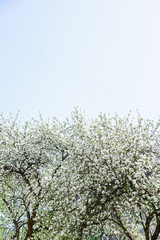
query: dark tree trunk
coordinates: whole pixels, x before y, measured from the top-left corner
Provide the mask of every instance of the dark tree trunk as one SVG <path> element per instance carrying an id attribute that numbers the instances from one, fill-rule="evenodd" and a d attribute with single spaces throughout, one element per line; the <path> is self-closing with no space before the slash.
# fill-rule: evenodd
<path id="1" fill-rule="evenodd" d="M 33 235 L 33 229 L 34 223 L 33 218 L 32 218 L 28 220 L 28 237 L 31 239 Z"/>
<path id="2" fill-rule="evenodd" d="M 156 216 L 157 222 L 156 228 L 154 233 L 151 238 L 151 240 L 157 240 L 160 232 L 160 221 L 158 216 Z"/>

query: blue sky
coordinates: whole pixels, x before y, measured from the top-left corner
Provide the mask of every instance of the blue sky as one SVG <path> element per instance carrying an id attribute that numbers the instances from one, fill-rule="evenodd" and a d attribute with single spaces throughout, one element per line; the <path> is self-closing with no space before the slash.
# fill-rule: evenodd
<path id="1" fill-rule="evenodd" d="M 77 105 L 82 109 L 84 109 L 89 116 L 94 117 L 100 112 L 115 114 L 115 112 L 122 116 L 126 115 L 131 110 L 135 115 L 137 108 L 144 118 L 157 120 L 160 114 L 160 93 L 160 0 L 48 0 L 44 1 L 40 0 L 4 0 L 0 2 L 0 79 L 1 83 L 0 106 L 0 111 L 8 115 L 11 111 L 14 115 L 20 109 L 20 118 L 24 121 L 38 116 L 40 111 L 46 120 L 54 116 L 63 121 Z"/>

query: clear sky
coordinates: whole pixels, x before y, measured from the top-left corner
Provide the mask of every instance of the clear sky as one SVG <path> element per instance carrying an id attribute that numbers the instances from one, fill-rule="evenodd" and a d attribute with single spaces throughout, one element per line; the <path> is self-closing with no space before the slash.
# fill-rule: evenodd
<path id="1" fill-rule="evenodd" d="M 44 0 L 0 0 L 0 83 L 1 88 L 0 95 L 0 111 L 8 115 L 11 111 L 14 115 L 20 109 L 20 118 L 23 120 L 29 120 L 33 117 L 38 117 L 39 111 L 46 119 L 54 116 L 63 121 L 77 105 L 82 109 L 84 109 L 89 116 L 96 116 L 100 112 L 115 114 L 115 112 L 122 116 L 126 115 L 130 110 L 135 114 L 137 108 L 144 118 L 157 120 L 160 113 L 160 15 L 160 0 Z"/>

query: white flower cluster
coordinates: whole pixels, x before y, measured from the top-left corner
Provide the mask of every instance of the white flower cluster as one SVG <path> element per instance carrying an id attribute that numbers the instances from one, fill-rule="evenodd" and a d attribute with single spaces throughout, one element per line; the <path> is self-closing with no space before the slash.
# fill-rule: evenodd
<path id="1" fill-rule="evenodd" d="M 109 239 L 154 240 L 160 239 L 160 163 L 160 142 L 159 121 L 156 125 L 151 121 L 145 121 L 139 115 L 137 123 L 133 122 L 129 117 L 122 119 L 117 116 L 113 117 L 101 115 L 95 120 L 87 121 L 83 115 L 75 109 L 70 120 L 61 123 L 54 118 L 51 124 L 46 123 L 42 120 L 33 120 L 21 126 L 17 118 L 5 119 L 2 115 L 0 121 L 0 240 L 5 239 L 22 240 L 33 239 L 58 239 L 75 240 L 99 238 Z"/>

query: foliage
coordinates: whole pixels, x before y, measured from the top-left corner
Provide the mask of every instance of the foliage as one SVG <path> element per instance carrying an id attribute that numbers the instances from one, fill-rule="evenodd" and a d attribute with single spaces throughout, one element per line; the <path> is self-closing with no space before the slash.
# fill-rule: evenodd
<path id="1" fill-rule="evenodd" d="M 160 199 L 159 160 L 160 156 L 159 139 L 159 122 L 155 124 L 151 121 L 142 119 L 139 115 L 136 123 L 129 115 L 123 119 L 117 116 L 112 117 L 100 114 L 97 119 L 88 121 L 76 108 L 70 119 L 62 123 L 55 119 L 50 124 L 43 121 L 43 119 L 26 122 L 22 127 L 17 118 L 6 119 L 1 115 L 0 128 L 0 180 L 1 226 L 1 234 L 0 239 L 6 238 L 20 240 L 35 239 L 60 239 L 67 240 L 94 239 L 113 239 L 117 239 L 144 240 L 154 240 L 159 239 L 160 227 Z"/>

